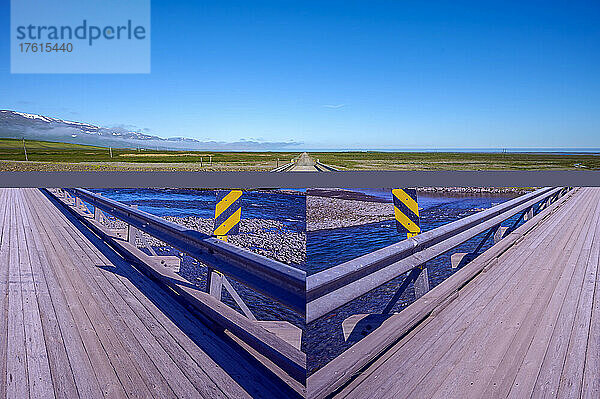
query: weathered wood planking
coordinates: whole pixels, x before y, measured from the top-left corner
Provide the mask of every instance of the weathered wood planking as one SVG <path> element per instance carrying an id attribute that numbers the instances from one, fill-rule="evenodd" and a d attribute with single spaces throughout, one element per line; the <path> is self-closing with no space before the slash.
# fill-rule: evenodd
<path id="1" fill-rule="evenodd" d="M 14 199 L 10 205 L 11 221 L 10 219 L 9 250 L 10 254 L 8 267 L 9 271 L 8 294 L 8 331 L 6 363 L 7 374 L 6 378 L 7 382 L 6 395 L 7 398 L 24 398 L 29 396 L 28 372 L 26 363 L 25 340 L 24 316 L 21 287 L 21 278 L 19 270 L 19 259 L 20 255 L 19 251 L 22 246 L 18 241 L 17 228 L 18 219 L 17 216 L 17 198 L 13 196 Z"/>
<path id="2" fill-rule="evenodd" d="M 108 285 L 109 281 L 103 277 L 114 278 L 120 274 L 125 274 L 123 270 L 118 270 L 122 265 L 117 258 L 115 263 L 108 261 L 102 253 L 96 253 L 91 242 L 80 236 L 81 232 L 65 220 L 56 217 L 55 222 L 62 229 L 71 229 L 63 234 L 70 249 L 73 257 L 79 257 L 83 264 L 94 265 L 94 267 L 82 267 L 80 271 L 93 273 L 88 281 L 92 284 L 101 284 L 103 287 L 91 291 L 107 308 L 113 307 L 107 302 L 108 298 L 100 296 L 100 292 L 120 290 L 116 295 L 109 296 L 127 316 L 123 321 L 130 325 L 135 325 L 143 329 L 138 322 L 138 311 L 142 316 L 148 309 L 138 306 L 134 312 L 124 307 L 124 298 L 131 295 L 131 291 L 127 290 L 122 284 Z M 216 397 L 224 396 L 215 383 L 211 383 L 211 378 L 198 369 L 195 363 L 207 358 L 206 354 L 199 350 L 197 359 L 191 358 L 189 354 L 181 349 L 177 343 L 171 344 L 169 335 L 177 331 L 177 327 L 171 323 L 166 330 L 153 325 L 154 319 L 146 320 L 150 329 L 156 329 L 161 338 L 160 342 L 148 336 L 145 343 L 151 355 L 161 354 L 164 350 L 163 345 L 168 349 L 173 348 L 172 357 L 179 366 L 175 366 L 169 356 L 154 360 L 161 361 L 160 366 L 168 366 L 163 370 L 164 374 L 176 388 L 179 396 L 192 395 L 195 391 L 188 391 L 192 385 L 184 388 L 180 379 L 174 378 L 183 372 L 190 380 L 195 381 L 197 385 L 207 396 Z M 202 368 L 212 369 L 218 372 L 220 369 L 218 365 L 208 359 L 209 364 L 201 364 Z M 218 384 L 224 386 L 228 385 L 228 381 L 223 377 Z M 153 292 L 161 290 L 157 287 L 153 287 Z M 52 205 L 46 203 L 41 206 L 51 206 Z M 243 391 L 237 392 L 240 396 Z M 164 316 L 161 311 L 159 316 Z M 129 302 L 135 304 L 135 301 Z"/>
<path id="3" fill-rule="evenodd" d="M 87 229 L 61 212 L 40 191 L 33 189 L 0 189 L 0 388 L 0 397 L 95 398 L 113 397 L 144 398 L 194 397 L 205 398 L 280 397 L 282 393 L 288 393 L 276 379 L 250 358 L 233 349 L 225 336 L 220 336 L 209 329 L 170 295 L 128 263 Z"/>
<path id="4" fill-rule="evenodd" d="M 149 260 L 147 255 L 138 248 L 119 238 L 111 235 L 111 231 L 84 214 L 79 209 L 69 208 L 70 212 L 79 220 L 113 247 L 126 259 L 132 261 L 147 274 L 176 293 L 205 317 L 210 320 L 219 328 L 229 331 L 254 349 L 251 353 L 260 353 L 259 362 L 266 366 L 278 375 L 287 386 L 292 387 L 299 395 L 304 396 L 304 385 L 297 382 L 306 378 L 305 371 L 306 356 L 298 349 L 275 334 L 260 326 L 260 324 L 247 318 L 215 298 L 191 286 L 186 280 L 171 269 L 154 260 Z M 265 357 L 269 359 L 278 358 L 277 366 L 273 369 L 274 363 L 270 361 L 264 363 Z M 246 350 L 248 345 L 242 345 Z M 239 339 L 234 340 L 239 343 Z"/>
<path id="5" fill-rule="evenodd" d="M 6 361 L 7 339 L 7 322 L 8 274 L 9 252 L 9 236 L 10 222 L 9 197 L 12 193 L 8 190 L 2 190 L 0 193 L 0 397 L 6 397 Z"/>
<path id="6" fill-rule="evenodd" d="M 472 348 L 477 349 L 481 340 L 488 337 L 484 334 L 494 332 L 494 325 L 499 323 L 515 309 L 508 307 L 504 295 L 516 289 L 516 283 L 522 279 L 527 281 L 532 275 L 522 275 L 522 271 L 532 257 L 531 246 L 520 245 L 505 254 L 506 261 L 495 266 L 497 273 L 487 273 L 478 277 L 478 285 L 467 285 L 467 289 L 460 293 L 460 297 L 433 319 L 427 328 L 429 333 L 422 333 L 415 337 L 421 343 L 415 348 L 413 344 L 409 347 L 417 349 L 421 348 L 426 351 L 419 356 L 409 352 L 399 363 L 390 369 L 384 366 L 382 373 L 393 375 L 404 367 L 409 367 L 407 373 L 415 376 L 397 391 L 400 397 L 403 392 L 409 393 L 422 383 L 427 374 L 450 372 L 456 359 L 465 356 L 464 352 Z M 546 249 L 555 236 L 548 234 L 541 234 L 536 237 L 537 242 L 533 247 Z M 466 323 L 476 322 L 489 327 L 482 330 L 463 331 Z M 435 392 L 436 384 L 442 382 L 444 378 L 435 378 L 422 391 L 432 390 L 431 395 Z M 376 393 L 383 395 L 390 386 L 383 384 Z M 483 335 L 477 339 L 473 339 L 478 332 Z M 556 229 L 546 229 L 546 232 L 556 232 Z M 491 306 L 490 311 L 485 312 L 487 306 Z M 468 376 L 467 367 L 465 367 L 465 376 Z M 475 290 L 479 285 L 483 289 Z M 471 341 L 476 343 L 468 346 Z"/>
<path id="7" fill-rule="evenodd" d="M 337 390 L 354 377 L 373 360 L 381 356 L 386 357 L 386 350 L 392 346 L 404 335 L 415 329 L 421 329 L 431 314 L 437 314 L 455 298 L 459 289 L 463 292 L 469 288 L 468 282 L 477 277 L 482 278 L 482 273 L 489 268 L 497 264 L 500 256 L 518 244 L 523 238 L 527 234 L 552 214 L 572 196 L 572 192 L 549 207 L 541 214 L 536 215 L 532 220 L 515 230 L 491 249 L 479 256 L 476 262 L 469 263 L 444 282 L 436 287 L 399 314 L 393 316 L 386 320 L 378 330 L 378 334 L 370 334 L 310 377 L 307 387 L 309 397 L 324 397 Z M 415 335 L 414 330 L 410 335 Z"/>
<path id="8" fill-rule="evenodd" d="M 600 293 L 598 281 L 600 250 L 600 188 L 579 189 L 569 198 L 554 204 L 516 231 L 512 240 L 503 240 L 432 291 L 438 290 L 438 294 L 426 299 L 440 303 L 416 328 L 381 354 L 337 391 L 311 390 L 311 377 L 308 382 L 309 397 L 322 397 L 333 392 L 338 398 L 471 397 L 502 398 L 509 397 L 598 397 L 600 390 Z M 364 339 L 374 341 L 385 339 L 376 335 L 390 332 L 392 327 L 402 328 L 402 313 L 412 310 L 416 316 L 419 307 L 428 306 L 427 302 L 420 300 L 407 308 L 385 328 L 380 328 Z M 351 348 L 326 371 L 343 373 L 343 365 L 351 366 L 360 352 Z M 466 269 L 482 269 L 452 296 L 461 274 Z M 443 303 L 444 294 L 449 299 Z"/>

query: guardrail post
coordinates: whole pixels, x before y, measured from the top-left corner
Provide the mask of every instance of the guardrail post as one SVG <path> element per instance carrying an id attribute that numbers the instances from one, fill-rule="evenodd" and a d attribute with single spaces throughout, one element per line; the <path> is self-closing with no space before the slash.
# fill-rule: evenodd
<path id="1" fill-rule="evenodd" d="M 214 297 L 220 301 L 222 296 L 223 278 L 225 277 L 221 273 L 209 267 L 208 273 L 209 271 L 208 290 L 209 294 Z"/>
<path id="2" fill-rule="evenodd" d="M 127 241 L 131 244 L 135 246 L 137 245 L 136 240 L 139 230 L 130 224 L 128 224 L 127 229 Z M 138 205 L 131 205 L 131 207 L 137 209 Z"/>
<path id="3" fill-rule="evenodd" d="M 529 220 L 533 218 L 534 214 L 533 206 L 527 210 L 523 216 L 523 220 L 525 221 Z"/>
<path id="4" fill-rule="evenodd" d="M 493 236 L 493 243 L 496 244 L 503 238 L 505 234 L 508 229 L 508 226 L 500 226 L 495 232 Z"/>
<path id="5" fill-rule="evenodd" d="M 306 287 L 305 272 L 277 261 L 225 243 L 218 243 L 207 235 L 200 232 L 191 233 L 188 228 L 164 221 L 160 218 L 137 210 L 132 207 L 98 195 L 83 189 L 73 189 L 75 195 L 70 198 L 74 201 L 62 201 L 73 213 L 82 218 L 89 227 L 117 240 L 120 250 L 130 253 L 142 262 L 175 270 L 180 260 L 179 256 L 157 256 L 150 246 L 150 241 L 146 239 L 148 235 L 203 262 L 208 266 L 225 272 L 243 284 L 273 299 L 303 316 L 306 310 L 306 301 L 304 293 Z M 106 228 L 94 220 L 94 211 L 87 210 L 85 215 L 74 207 L 75 196 L 79 196 L 86 206 L 92 205 L 103 211 L 105 220 L 108 214 L 126 224 L 120 228 Z M 218 226 L 228 227 L 241 212 L 235 212 Z M 138 247 L 137 237 L 141 239 L 142 249 Z M 147 254 L 144 247 L 149 250 L 151 255 Z M 53 195 L 53 191 L 47 190 L 48 194 Z"/>
<path id="6" fill-rule="evenodd" d="M 94 207 L 94 220 L 95 220 L 100 223 L 103 223 L 104 218 L 104 214 L 103 213 L 98 207 Z"/>
<path id="7" fill-rule="evenodd" d="M 420 270 L 419 274 L 415 280 L 414 284 L 415 298 L 418 299 L 428 292 L 430 290 L 428 278 L 428 273 L 427 268 L 425 264 L 419 266 Z"/>

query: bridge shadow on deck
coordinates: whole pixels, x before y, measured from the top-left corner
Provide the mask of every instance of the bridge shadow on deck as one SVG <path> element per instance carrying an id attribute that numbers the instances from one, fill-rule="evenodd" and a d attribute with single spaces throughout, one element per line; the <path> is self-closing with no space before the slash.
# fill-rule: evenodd
<path id="1" fill-rule="evenodd" d="M 247 392 L 254 397 L 291 398 L 302 398 L 299 394 L 282 381 L 274 373 L 241 347 L 218 327 L 191 308 L 189 304 L 164 287 L 161 283 L 123 259 L 117 252 L 86 226 L 63 204 L 57 200 L 45 190 L 41 190 L 46 197 L 69 221 L 76 228 L 115 266 L 94 265 L 104 270 L 114 273 L 127 279 L 205 353 L 237 383 Z M 261 389 L 261 384 L 257 384 L 257 379 L 264 379 L 274 386 L 276 392 L 270 394 Z M 246 362 L 247 368 L 254 370 L 255 375 L 242 375 L 240 361 Z M 172 302 L 166 303 L 160 298 L 166 294 Z M 146 285 L 138 278 L 134 278 L 136 275 L 146 280 Z M 200 288 L 189 282 L 189 287 Z M 211 345 L 206 341 L 216 338 Z"/>

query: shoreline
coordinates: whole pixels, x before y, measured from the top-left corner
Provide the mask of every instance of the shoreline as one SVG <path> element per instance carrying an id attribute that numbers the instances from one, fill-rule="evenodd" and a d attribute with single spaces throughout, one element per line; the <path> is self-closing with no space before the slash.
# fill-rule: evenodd
<path id="1" fill-rule="evenodd" d="M 522 195 L 535 189 L 534 187 L 520 188 L 522 187 L 417 187 L 417 194 L 426 195 L 433 195 L 456 196 L 456 197 L 476 195 L 489 196 Z M 387 199 L 372 195 L 360 192 L 342 188 L 312 188 L 307 190 L 306 195 L 309 196 L 329 198 L 334 198 L 359 201 L 383 203 L 391 203 L 391 198 Z"/>
<path id="2" fill-rule="evenodd" d="M 306 201 L 306 231 L 311 232 L 328 230 L 377 223 L 394 219 L 394 208 L 391 200 L 364 193 L 341 189 L 312 189 L 307 192 Z M 450 188 L 432 188 L 418 189 L 422 196 L 467 197 L 477 196 L 484 197 L 517 196 L 531 190 L 523 188 L 504 188 L 452 187 Z"/>
<path id="3" fill-rule="evenodd" d="M 253 218 L 255 219 L 241 219 L 240 224 L 240 234 L 228 236 L 228 242 L 237 246 L 293 266 L 303 268 L 306 261 L 306 233 L 297 232 L 289 229 L 281 222 L 277 220 Z M 172 216 L 166 216 L 162 218 L 191 229 L 211 236 L 214 225 L 214 218 L 202 218 L 195 216 L 176 217 Z M 168 247 L 165 243 L 147 234 L 142 232 L 151 247 L 164 248 Z M 108 227 L 115 228 L 126 227 L 123 222 L 111 219 Z M 137 247 L 143 246 L 143 242 L 138 238 Z"/>

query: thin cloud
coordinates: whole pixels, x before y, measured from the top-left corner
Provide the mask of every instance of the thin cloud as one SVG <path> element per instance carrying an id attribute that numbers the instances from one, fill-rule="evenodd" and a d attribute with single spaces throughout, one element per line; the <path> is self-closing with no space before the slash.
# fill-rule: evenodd
<path id="1" fill-rule="evenodd" d="M 339 104 L 335 105 L 329 104 L 327 104 L 323 106 L 324 108 L 333 109 L 340 109 L 346 106 L 344 105 L 346 104 Z"/>

